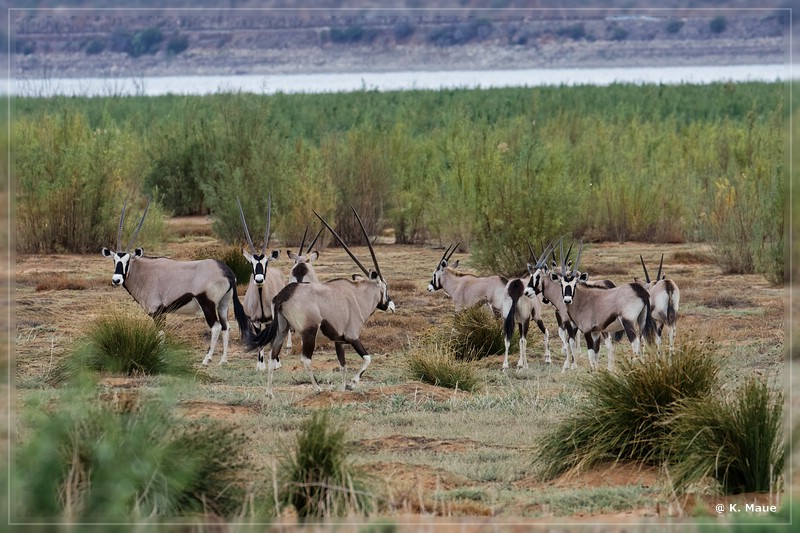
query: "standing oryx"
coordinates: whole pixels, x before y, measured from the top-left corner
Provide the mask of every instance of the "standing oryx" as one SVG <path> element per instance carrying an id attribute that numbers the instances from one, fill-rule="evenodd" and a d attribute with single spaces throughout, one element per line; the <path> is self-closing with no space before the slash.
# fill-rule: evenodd
<path id="1" fill-rule="evenodd" d="M 375 270 L 367 270 L 354 255 L 331 226 L 315 212 L 323 223 L 367 277 L 353 276 L 353 280 L 339 278 L 321 283 L 290 283 L 273 298 L 275 318 L 267 329 L 254 336 L 250 332 L 246 344 L 249 349 L 271 345 L 271 355 L 268 367 L 267 395 L 272 397 L 272 374 L 280 347 L 290 328 L 301 335 L 302 345 L 301 360 L 310 378 L 315 391 L 321 390 L 311 368 L 311 360 L 315 347 L 318 331 L 333 341 L 342 374 L 342 390 L 346 389 L 346 365 L 344 351 L 344 343 L 350 344 L 363 359 L 363 364 L 352 380 L 352 384 L 357 383 L 372 360 L 359 339 L 361 331 L 366 321 L 376 309 L 395 311 L 395 305 L 388 294 L 388 287 L 381 273 L 374 251 L 362 222 L 355 209 L 351 206 L 367 242 Z"/>
<path id="2" fill-rule="evenodd" d="M 432 279 L 427 288 L 428 292 L 443 289 L 454 300 L 456 312 L 481 303 L 487 303 L 493 310 L 498 312 L 502 311 L 504 293 L 508 280 L 499 276 L 479 277 L 469 274 L 458 273 L 454 270 L 458 265 L 458 260 L 449 266 L 450 258 L 460 243 L 457 243 L 452 249 L 448 246 L 433 273 Z"/>
<path id="3" fill-rule="evenodd" d="M 677 314 L 680 302 L 680 292 L 676 283 L 662 275 L 663 258 L 662 254 L 655 282 L 651 281 L 641 254 L 640 259 L 644 271 L 646 283 L 639 282 L 650 294 L 651 315 L 655 323 L 655 339 L 657 350 L 661 353 L 661 341 L 662 331 L 666 328 L 669 339 L 669 354 L 674 352 L 674 339 L 676 330 Z"/>
<path id="4" fill-rule="evenodd" d="M 502 370 L 505 371 L 508 367 L 508 354 L 515 323 L 519 325 L 519 336 L 520 356 L 517 366 L 517 370 L 528 367 L 526 356 L 527 336 L 530 320 L 534 320 L 544 336 L 544 359 L 546 363 L 551 363 L 549 344 L 549 332 L 541 319 L 542 301 L 540 283 L 537 279 L 541 274 L 541 269 L 546 263 L 547 250 L 537 259 L 531 247 L 528 247 L 535 265 L 527 264 L 529 273 L 526 277 L 510 279 L 504 290 L 502 309 L 502 315 L 504 319 L 504 334 L 505 350 Z M 534 289 L 530 295 L 525 289 L 530 286 Z"/>
<path id="5" fill-rule="evenodd" d="M 279 250 L 273 250 L 268 256 L 266 252 L 270 233 L 271 211 L 271 192 L 268 196 L 268 205 L 265 236 L 261 252 L 257 251 L 252 240 L 239 199 L 237 199 L 241 220 L 250 251 L 242 250 L 244 257 L 251 263 L 252 273 L 243 301 L 243 307 L 257 333 L 273 319 L 272 299 L 285 285 L 282 273 L 274 268 L 269 269 L 269 263 L 279 258 Z M 258 356 L 257 369 L 262 370 L 266 368 L 262 349 Z M 287 342 L 287 348 L 291 348 L 291 335 Z M 279 369 L 280 365 L 279 359 L 276 364 Z"/>
<path id="6" fill-rule="evenodd" d="M 569 269 L 564 260 L 562 243 L 561 273 L 550 272 L 552 281 L 560 281 L 562 298 L 570 319 L 584 335 L 587 345 L 589 361 L 592 369 L 597 367 L 597 355 L 602 333 L 612 333 L 624 329 L 635 354 L 640 354 L 642 349 L 642 338 L 649 341 L 653 335 L 653 323 L 650 313 L 649 293 L 638 284 L 631 283 L 608 289 L 590 286 L 579 282 L 588 280 L 588 273 L 578 273 L 577 268 L 582 250 L 581 242 L 574 266 Z M 613 368 L 613 343 L 607 343 L 608 353 L 608 369 Z"/>
<path id="7" fill-rule="evenodd" d="M 287 250 L 288 257 L 294 261 L 295 265 L 291 268 L 289 276 L 289 283 L 296 282 L 301 283 L 306 282 L 317 283 L 319 282 L 312 263 L 319 257 L 319 253 L 316 249 L 312 251 L 314 245 L 321 235 L 325 228 L 323 226 L 317 234 L 304 253 L 303 250 L 307 233 L 307 227 L 302 238 L 298 254 L 290 250 Z"/>
<path id="8" fill-rule="evenodd" d="M 228 306 L 233 298 L 235 316 L 241 331 L 249 331 L 250 324 L 236 293 L 236 279 L 229 267 L 219 261 L 211 259 L 188 261 L 178 261 L 162 257 L 144 257 L 142 248 L 136 248 L 131 254 L 130 250 L 142 226 L 149 207 L 149 202 L 125 250 L 120 246 L 126 206 L 123 206 L 118 229 L 116 251 L 112 253 L 107 247 L 102 249 L 102 255 L 113 259 L 115 266 L 112 282 L 114 286 L 122 285 L 131 295 L 159 325 L 163 324 L 166 313 L 177 312 L 194 314 L 201 310 L 211 331 L 210 348 L 203 361 L 204 366 L 211 362 L 215 346 L 221 330 L 223 337 L 223 352 L 220 364 L 227 363 L 227 352 L 230 332 L 227 318 Z"/>

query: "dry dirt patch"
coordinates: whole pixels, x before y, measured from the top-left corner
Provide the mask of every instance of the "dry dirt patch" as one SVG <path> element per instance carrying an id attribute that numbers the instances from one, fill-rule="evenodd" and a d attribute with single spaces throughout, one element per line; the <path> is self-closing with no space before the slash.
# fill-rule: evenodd
<path id="1" fill-rule="evenodd" d="M 244 416 L 257 413 L 257 411 L 250 407 L 239 405 L 231 405 L 215 402 L 190 401 L 181 404 L 177 407 L 181 413 L 188 418 L 197 418 L 208 417 L 214 419 L 229 420 L 234 416 Z"/>
<path id="2" fill-rule="evenodd" d="M 360 450 L 366 452 L 389 452 L 411 453 L 422 451 L 432 451 L 436 453 L 459 453 L 482 447 L 485 445 L 470 439 L 442 439 L 419 436 L 396 435 L 398 434 L 376 439 L 367 439 L 355 442 Z"/>
<path id="3" fill-rule="evenodd" d="M 314 408 L 326 408 L 346 404 L 359 404 L 367 402 L 378 402 L 393 396 L 402 396 L 411 402 L 417 403 L 429 401 L 442 402 L 469 394 L 463 391 L 456 391 L 422 383 L 411 382 L 392 386 L 380 387 L 376 389 L 343 391 L 337 390 L 325 390 L 302 398 L 294 403 L 295 407 Z"/>

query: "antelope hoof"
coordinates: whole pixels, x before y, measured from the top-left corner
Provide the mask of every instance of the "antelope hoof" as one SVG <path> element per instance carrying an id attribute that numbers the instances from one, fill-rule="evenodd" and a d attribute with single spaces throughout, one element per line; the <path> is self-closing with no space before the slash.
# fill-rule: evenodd
<path id="1" fill-rule="evenodd" d="M 551 357 L 548 355 L 546 355 L 544 360 L 545 362 L 545 363 L 549 364 L 553 361 L 551 361 Z"/>
<path id="2" fill-rule="evenodd" d="M 209 357 L 205 357 L 202 363 L 203 366 L 208 366 L 211 361 L 211 358 Z"/>
<path id="3" fill-rule="evenodd" d="M 281 368 L 282 365 L 280 361 L 278 359 L 275 364 L 274 368 L 277 369 Z"/>
<path id="4" fill-rule="evenodd" d="M 227 364 L 228 360 L 225 358 L 222 359 L 221 358 L 218 364 L 220 366 Z"/>
<path id="5" fill-rule="evenodd" d="M 262 371 L 266 370 L 266 364 L 262 361 L 258 361 L 257 364 L 257 370 Z"/>

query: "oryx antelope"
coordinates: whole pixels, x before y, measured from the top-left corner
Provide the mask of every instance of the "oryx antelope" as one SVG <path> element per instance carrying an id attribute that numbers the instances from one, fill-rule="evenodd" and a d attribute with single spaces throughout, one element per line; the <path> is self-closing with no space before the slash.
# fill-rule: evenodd
<path id="1" fill-rule="evenodd" d="M 638 284 L 631 283 L 607 289 L 591 286 L 579 282 L 588 280 L 588 272 L 579 273 L 577 269 L 582 249 L 581 241 L 575 263 L 572 268 L 568 268 L 564 260 L 562 243 L 561 272 L 550 272 L 551 281 L 559 281 L 561 288 L 561 295 L 570 319 L 584 335 L 587 345 L 589 362 L 592 369 L 597 367 L 599 345 L 602 333 L 613 333 L 623 329 L 636 355 L 641 353 L 643 340 L 652 340 L 653 332 L 653 323 L 650 313 L 649 293 Z M 608 368 L 613 369 L 613 344 L 607 341 L 608 355 Z"/>
<path id="2" fill-rule="evenodd" d="M 640 259 L 645 275 L 645 283 L 638 282 L 649 292 L 650 297 L 651 315 L 655 324 L 655 339 L 657 350 L 661 353 L 661 338 L 663 330 L 666 330 L 669 338 L 669 354 L 674 352 L 674 339 L 676 331 L 677 316 L 680 302 L 680 292 L 676 283 L 662 274 L 663 258 L 662 254 L 657 275 L 652 283 L 641 254 Z"/>
<path id="3" fill-rule="evenodd" d="M 448 246 L 433 273 L 432 279 L 427 288 L 428 292 L 433 292 L 442 288 L 454 301 L 456 312 L 485 302 L 495 311 L 502 312 L 504 294 L 508 280 L 499 276 L 482 277 L 456 272 L 455 268 L 459 265 L 459 259 L 450 265 L 450 259 L 460 243 L 452 247 Z"/>
<path id="4" fill-rule="evenodd" d="M 277 293 L 286 285 L 282 273 L 274 267 L 270 268 L 269 263 L 279 258 L 279 250 L 274 250 L 267 256 L 267 249 L 270 232 L 271 214 L 271 192 L 268 196 L 268 205 L 263 246 L 259 252 L 253 243 L 239 199 L 237 201 L 242 224 L 250 251 L 243 248 L 242 252 L 244 256 L 251 264 L 252 272 L 243 300 L 243 307 L 257 333 L 273 320 L 272 300 Z M 257 369 L 262 371 L 266 368 L 262 350 L 258 354 Z M 291 348 L 291 334 L 287 341 L 287 348 Z M 278 369 L 281 365 L 279 359 L 276 363 Z"/>
<path id="5" fill-rule="evenodd" d="M 289 278 L 289 283 L 296 282 L 301 283 L 306 282 L 317 283 L 319 282 L 312 263 L 319 257 L 319 252 L 312 248 L 326 228 L 322 227 L 313 240 L 309 245 L 305 252 L 303 250 L 307 233 L 307 227 L 302 238 L 298 253 L 294 253 L 292 250 L 287 250 L 287 256 L 295 262 L 290 271 Z"/>
<path id="6" fill-rule="evenodd" d="M 301 360 L 310 378 L 315 391 L 321 390 L 310 367 L 318 332 L 333 340 L 342 375 L 342 390 L 346 389 L 346 368 L 344 345 L 349 343 L 363 359 L 363 365 L 351 380 L 351 385 L 357 384 L 372 359 L 358 338 L 366 321 L 376 309 L 393 312 L 396 306 L 389 296 L 387 284 L 381 273 L 375 253 L 362 222 L 355 209 L 351 207 L 360 225 L 372 258 L 374 270 L 367 270 L 350 250 L 331 226 L 315 212 L 322 222 L 367 277 L 353 276 L 353 279 L 336 279 L 320 283 L 290 283 L 273 298 L 275 318 L 268 328 L 257 335 L 251 336 L 246 343 L 250 349 L 271 345 L 271 355 L 268 365 L 267 395 L 273 398 L 272 383 L 272 374 L 281 344 L 291 328 L 300 334 L 302 341 Z"/>
<path id="7" fill-rule="evenodd" d="M 102 248 L 102 254 L 114 261 L 113 286 L 123 286 L 155 321 L 158 326 L 163 325 L 165 314 L 175 312 L 194 314 L 201 310 L 211 331 L 210 347 L 202 362 L 205 366 L 211 362 L 217 340 L 221 331 L 223 339 L 223 351 L 220 364 L 226 363 L 230 331 L 227 318 L 229 303 L 233 300 L 235 317 L 242 332 L 249 331 L 250 324 L 236 293 L 236 279 L 229 267 L 219 261 L 211 259 L 188 261 L 178 261 L 163 257 L 146 257 L 141 247 L 131 252 L 131 248 L 143 224 L 149 207 L 149 202 L 128 244 L 124 249 L 120 246 L 125 215 L 126 205 L 123 206 L 118 229 L 116 251 L 112 252 L 106 247 Z"/>
<path id="8" fill-rule="evenodd" d="M 508 367 L 508 354 L 515 323 L 519 326 L 519 338 L 520 356 L 517 366 L 517 370 L 528 367 L 526 356 L 527 336 L 530 320 L 534 320 L 544 336 L 544 359 L 546 363 L 551 363 L 551 356 L 549 346 L 549 332 L 541 319 L 542 304 L 541 285 L 539 281 L 535 279 L 541 275 L 541 268 L 546 262 L 546 251 L 537 259 L 531 248 L 528 247 L 535 265 L 528 264 L 529 274 L 522 278 L 511 279 L 507 284 L 504 290 L 502 309 L 502 315 L 504 319 L 504 334 L 505 350 L 502 368 L 504 372 Z M 533 292 L 530 294 L 525 291 L 528 286 L 533 287 Z"/>
<path id="9" fill-rule="evenodd" d="M 560 276 L 561 270 L 554 259 L 549 268 L 546 263 L 541 266 L 541 275 L 537 277 L 531 276 L 528 288 L 526 288 L 526 295 L 530 296 L 535 293 L 536 289 L 533 284 L 538 281 L 543 301 L 553 306 L 558 327 L 558 333 L 562 343 L 562 352 L 566 356 L 561 372 L 571 369 L 577 369 L 576 353 L 580 352 L 580 338 L 577 334 L 578 330 L 576 325 L 570 320 L 566 306 L 561 295 L 561 286 L 557 276 L 552 278 L 549 273 L 554 272 Z M 603 288 L 612 288 L 616 285 L 610 280 L 585 280 L 587 285 Z M 610 336 L 603 334 L 607 347 L 614 339 Z M 570 270 L 573 262 L 566 260 L 566 267 Z M 533 274 L 534 268 L 528 264 L 529 273 Z M 568 257 L 571 251 L 571 246 L 566 256 Z"/>

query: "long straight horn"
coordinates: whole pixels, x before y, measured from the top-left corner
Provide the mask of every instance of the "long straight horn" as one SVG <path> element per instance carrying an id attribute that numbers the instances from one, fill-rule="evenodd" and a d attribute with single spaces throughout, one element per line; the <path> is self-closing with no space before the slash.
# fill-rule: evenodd
<path id="1" fill-rule="evenodd" d="M 526 242 L 529 250 L 530 256 L 533 260 L 535 265 L 539 262 L 530 242 L 526 239 Z"/>
<path id="2" fill-rule="evenodd" d="M 582 252 L 583 242 L 581 238 L 575 262 L 573 266 L 572 273 L 574 274 L 578 269 L 580 258 Z"/>
<path id="3" fill-rule="evenodd" d="M 266 254 L 270 232 L 271 216 L 271 191 L 269 191 L 268 196 L 268 208 L 267 215 L 266 228 L 263 247 L 262 250 L 262 255 Z"/>
<path id="4" fill-rule="evenodd" d="M 127 203 L 127 197 L 123 205 L 121 216 L 119 221 L 118 228 L 116 247 L 116 251 L 118 252 L 122 251 L 121 247 L 121 241 L 124 222 L 125 214 Z"/>
<path id="5" fill-rule="evenodd" d="M 304 230 L 304 232 L 299 249 L 298 254 L 299 255 L 303 255 L 303 250 L 305 243 L 305 241 L 307 234 L 308 227 L 306 226 Z"/>
<path id="6" fill-rule="evenodd" d="M 350 203 L 350 206 L 358 221 L 361 228 L 366 241 L 374 264 L 375 270 L 380 278 L 383 279 L 373 247 L 362 221 L 360 217 L 354 207 Z"/>
<path id="7" fill-rule="evenodd" d="M 449 254 L 446 258 L 449 261 L 452 256 L 460 245 L 461 243 L 461 241 L 459 241 L 452 249 Z"/>
<path id="8" fill-rule="evenodd" d="M 147 213 L 150 205 L 150 201 L 148 201 L 140 221 L 135 229 L 133 234 L 126 248 L 128 252 L 135 241 L 142 227 Z"/>
<path id="9" fill-rule="evenodd" d="M 551 245 L 554 251 L 555 244 L 552 240 L 547 246 L 547 247 L 543 249 L 541 254 L 536 264 L 536 268 L 540 268 L 546 264 L 547 260 L 547 256 L 551 250 Z"/>
<path id="10" fill-rule="evenodd" d="M 308 253 L 312 251 L 313 247 L 325 229 L 324 227 L 320 229 L 315 237 L 309 245 L 306 251 L 306 253 Z"/>
<path id="11" fill-rule="evenodd" d="M 657 275 L 656 280 L 657 283 L 661 278 L 662 269 L 663 263 L 664 254 L 662 253 L 659 266 Z"/>
<path id="12" fill-rule="evenodd" d="M 644 262 L 643 259 L 642 255 L 640 255 L 640 260 L 644 271 L 646 283 L 650 283 L 650 280 L 649 275 Z"/>
<path id="13" fill-rule="evenodd" d="M 448 246 L 445 250 L 439 262 L 440 265 L 441 263 L 441 262 L 448 259 L 448 253 L 450 250 L 452 245 L 448 245 Z"/>
<path id="14" fill-rule="evenodd" d="M 312 211 L 320 220 L 324 225 L 333 235 L 351 258 L 367 277 L 369 277 L 369 272 L 363 265 L 355 256 L 347 246 L 342 239 L 330 225 L 317 213 L 312 208 Z"/>
<path id="15" fill-rule="evenodd" d="M 249 245 L 252 253 L 256 253 L 256 250 L 249 232 L 246 222 L 245 218 L 239 198 L 237 196 L 237 202 L 240 214 L 241 220 L 245 233 L 246 238 Z"/>
<path id="16" fill-rule="evenodd" d="M 566 260 L 564 255 L 563 246 L 563 235 L 559 242 L 560 252 L 560 257 L 561 271 L 562 275 L 566 275 Z"/>

